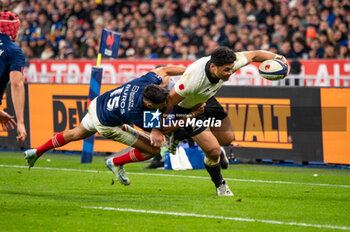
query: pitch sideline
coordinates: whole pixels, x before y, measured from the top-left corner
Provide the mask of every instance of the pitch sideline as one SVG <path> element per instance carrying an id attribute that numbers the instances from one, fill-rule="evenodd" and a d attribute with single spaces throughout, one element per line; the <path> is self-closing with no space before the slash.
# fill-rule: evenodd
<path id="1" fill-rule="evenodd" d="M 248 182 L 261 183 L 282 184 L 304 185 L 318 186 L 335 187 L 339 187 L 350 188 L 350 185 L 343 185 L 329 184 L 311 183 L 297 182 L 277 181 L 261 180 L 247 179 L 225 178 L 227 180 L 231 181 Z M 185 178 L 200 179 L 204 179 L 209 180 L 209 177 L 195 176 L 176 175 L 168 174 L 146 173 L 139 173 L 127 172 L 128 175 L 134 175 L 155 176 L 176 177 Z M 34 167 L 34 169 L 48 170 L 65 171 L 79 172 L 96 173 L 111 173 L 108 171 L 89 170 L 87 169 L 73 169 L 61 168 L 41 167 Z M 8 165 L 0 164 L 0 167 L 29 169 L 28 168 L 28 166 L 10 165 Z"/>
<path id="2" fill-rule="evenodd" d="M 350 227 L 341 226 L 323 225 L 312 224 L 292 222 L 277 221 L 273 220 L 254 219 L 250 218 L 228 217 L 212 215 L 199 214 L 191 213 L 167 212 L 163 211 L 143 210 L 135 209 L 122 208 L 102 207 L 83 206 L 80 208 L 106 210 L 124 212 L 129 212 L 149 214 L 166 215 L 176 216 L 189 217 L 206 218 L 226 220 L 246 222 L 256 222 L 270 224 L 288 225 L 295 226 L 311 227 L 318 228 L 336 229 L 341 230 L 350 230 Z"/>

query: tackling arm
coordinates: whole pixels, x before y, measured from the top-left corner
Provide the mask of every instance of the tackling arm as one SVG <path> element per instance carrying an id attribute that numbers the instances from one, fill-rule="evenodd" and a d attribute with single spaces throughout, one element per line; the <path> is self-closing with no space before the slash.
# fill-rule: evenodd
<path id="1" fill-rule="evenodd" d="M 169 113 L 171 110 L 171 108 L 181 102 L 181 101 L 185 98 L 181 96 L 177 93 L 176 92 L 174 86 L 170 91 L 167 98 L 167 105 L 164 111 L 165 114 L 169 114 Z"/>
<path id="2" fill-rule="evenodd" d="M 181 75 L 185 72 L 186 68 L 187 67 L 177 66 L 164 66 L 166 67 L 162 67 L 152 70 L 152 71 L 161 77 L 162 77 L 163 80 L 160 86 L 164 87 L 168 87 L 170 79 L 170 76 L 177 76 Z"/>

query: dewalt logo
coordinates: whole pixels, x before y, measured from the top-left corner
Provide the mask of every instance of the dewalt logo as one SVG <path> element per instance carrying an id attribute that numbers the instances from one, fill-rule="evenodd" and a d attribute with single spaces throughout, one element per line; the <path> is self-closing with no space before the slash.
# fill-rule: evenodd
<path id="1" fill-rule="evenodd" d="M 54 133 L 58 133 L 68 129 L 72 129 L 78 126 L 82 120 L 88 110 L 87 105 L 87 96 L 65 95 L 53 95 L 53 123 Z"/>
<path id="2" fill-rule="evenodd" d="M 87 85 L 46 84 L 30 84 L 28 90 L 30 102 L 29 106 L 30 118 L 30 137 L 31 147 L 36 147 L 41 145 L 45 141 L 53 136 L 54 134 L 77 127 L 81 122 L 88 110 L 88 98 L 89 86 Z M 111 140 L 108 140 L 96 134 L 94 148 L 94 152 L 112 152 L 124 149 L 128 146 Z M 83 144 L 83 140 L 80 140 L 69 143 L 59 149 L 62 150 L 70 150 L 81 151 Z M 102 93 L 115 88 L 119 86 L 101 85 L 101 91 Z"/>
<path id="3" fill-rule="evenodd" d="M 256 98 L 217 98 L 226 110 L 233 126 L 235 133 L 235 140 L 232 142 L 237 144 L 242 147 L 263 148 L 284 149 L 293 149 L 292 139 L 288 131 L 288 120 L 291 116 L 291 112 L 290 99 Z"/>

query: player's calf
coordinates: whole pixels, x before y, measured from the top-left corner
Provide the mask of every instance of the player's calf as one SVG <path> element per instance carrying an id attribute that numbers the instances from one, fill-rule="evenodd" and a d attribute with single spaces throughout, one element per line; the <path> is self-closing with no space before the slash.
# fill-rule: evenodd
<path id="1" fill-rule="evenodd" d="M 222 147 L 220 147 L 221 151 L 220 158 L 220 165 L 222 169 L 227 169 L 229 164 L 229 161 L 227 157 L 225 149 Z"/>

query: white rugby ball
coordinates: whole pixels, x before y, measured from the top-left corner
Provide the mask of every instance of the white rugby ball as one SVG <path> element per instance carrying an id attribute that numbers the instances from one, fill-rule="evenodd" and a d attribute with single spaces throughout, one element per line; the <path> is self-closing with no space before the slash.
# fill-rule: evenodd
<path id="1" fill-rule="evenodd" d="M 260 64 L 259 68 L 259 72 L 262 77 L 269 80 L 273 81 L 280 80 L 286 77 L 286 76 L 288 72 L 288 68 L 286 64 L 285 64 L 280 60 L 274 59 L 270 59 L 272 60 L 266 60 Z"/>

